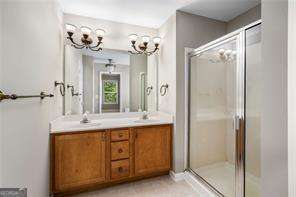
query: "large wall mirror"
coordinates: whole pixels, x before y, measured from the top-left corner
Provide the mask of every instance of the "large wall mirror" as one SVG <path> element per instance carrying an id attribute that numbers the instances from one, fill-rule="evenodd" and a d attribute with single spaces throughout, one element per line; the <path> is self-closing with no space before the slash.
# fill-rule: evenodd
<path id="1" fill-rule="evenodd" d="M 157 89 L 157 78 L 158 66 L 156 54 L 151 56 L 129 54 L 127 51 L 104 49 L 98 52 L 94 52 L 86 49 L 83 50 L 77 49 L 69 45 L 65 45 L 64 70 L 64 80 L 66 91 L 64 106 L 64 111 L 66 115 L 73 114 L 80 114 L 85 112 L 94 113 L 108 113 L 125 112 L 148 111 L 157 111 Z"/>

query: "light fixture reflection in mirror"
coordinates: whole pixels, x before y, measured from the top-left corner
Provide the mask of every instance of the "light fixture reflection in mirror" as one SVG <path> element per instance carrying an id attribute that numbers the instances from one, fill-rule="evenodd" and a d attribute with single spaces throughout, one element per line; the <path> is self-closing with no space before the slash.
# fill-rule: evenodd
<path id="1" fill-rule="evenodd" d="M 113 59 L 108 59 L 109 62 L 104 66 L 107 68 L 107 69 L 110 75 L 112 72 L 114 72 L 114 71 L 116 67 L 116 66 L 112 60 Z"/>

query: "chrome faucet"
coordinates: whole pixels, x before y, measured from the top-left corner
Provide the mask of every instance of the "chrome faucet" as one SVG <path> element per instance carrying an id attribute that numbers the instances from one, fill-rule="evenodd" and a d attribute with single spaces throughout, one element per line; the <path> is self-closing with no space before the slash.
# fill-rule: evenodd
<path id="1" fill-rule="evenodd" d="M 148 112 L 147 111 L 143 111 L 142 118 L 144 120 L 145 120 L 149 119 L 148 114 Z"/>
<path id="2" fill-rule="evenodd" d="M 90 120 L 88 118 L 88 113 L 90 112 L 87 111 L 83 114 L 82 119 L 80 122 L 80 123 L 85 124 L 90 122 Z"/>

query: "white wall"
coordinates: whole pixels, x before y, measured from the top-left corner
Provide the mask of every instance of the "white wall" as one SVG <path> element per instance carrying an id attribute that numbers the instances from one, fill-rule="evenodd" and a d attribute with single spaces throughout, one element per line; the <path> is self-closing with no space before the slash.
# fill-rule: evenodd
<path id="1" fill-rule="evenodd" d="M 41 101 L 38 99 L 22 99 L 14 101 L 5 101 L 0 103 L 1 107 L 2 118 L 0 123 L 1 137 L 1 145 L 2 182 L 1 187 L 28 187 L 28 196 L 33 197 L 44 197 L 48 196 L 49 186 L 49 121 L 62 114 L 62 98 L 54 87 L 54 80 L 62 81 L 62 58 L 63 50 L 61 28 L 60 24 L 62 17 L 57 15 L 59 11 L 56 4 L 52 1 L 42 1 L 44 2 L 15 0 L 2 2 L 3 8 L 0 13 L 2 16 L 2 31 L 3 45 L 6 48 L 2 52 L 3 61 L 1 67 L 1 80 L 0 89 L 7 93 L 28 94 L 39 94 L 41 90 L 50 93 L 55 93 L 55 97 Z"/>
<path id="2" fill-rule="evenodd" d="M 0 87 L 3 87 L 2 82 L 3 75 L 2 66 L 2 34 L 2 18 L 3 18 L 1 13 L 3 12 L 3 5 L 0 1 Z M 0 104 L 0 188 L 2 185 L 2 157 L 1 155 L 3 154 L 2 151 L 3 150 L 2 143 L 3 136 L 2 133 L 3 133 L 1 125 L 2 121 L 2 105 Z"/>
<path id="3" fill-rule="evenodd" d="M 81 50 L 78 50 L 69 45 L 66 45 L 65 48 L 64 55 L 65 53 L 64 62 L 65 67 L 64 70 L 65 74 L 64 75 L 64 80 L 66 92 L 65 97 L 65 114 L 81 114 L 83 110 L 83 99 L 82 95 L 76 96 L 72 96 L 71 89 L 72 88 L 67 88 L 67 85 L 73 85 L 74 87 L 74 93 L 82 93 L 83 91 L 83 74 L 82 55 Z"/>
<path id="4" fill-rule="evenodd" d="M 296 131 L 295 133 L 296 127 L 296 102 L 295 104 L 296 98 L 296 86 L 295 88 L 296 82 L 296 58 L 295 54 L 296 48 L 296 21 L 295 23 L 296 15 L 296 1 L 289 1 L 289 19 L 288 48 L 288 87 L 288 141 L 288 150 L 289 156 L 288 154 L 289 165 L 288 169 L 289 175 L 289 196 L 292 197 L 296 196 L 296 167 L 295 169 L 296 161 Z"/>
<path id="5" fill-rule="evenodd" d="M 83 55 L 82 57 L 83 67 L 83 113 L 87 111 L 90 113 L 93 113 L 93 75 L 94 61 L 94 57 L 90 56 Z"/>
<path id="6" fill-rule="evenodd" d="M 75 25 L 78 27 L 83 26 L 87 26 L 93 28 L 93 29 L 102 28 L 106 31 L 106 35 L 103 40 L 104 44 L 103 48 L 111 49 L 115 49 L 127 51 L 130 47 L 130 42 L 128 36 L 133 33 L 137 34 L 140 36 L 146 35 L 155 36 L 157 35 L 157 31 L 156 29 L 139 26 L 122 23 L 115 22 L 106 20 L 98 19 L 91 18 L 68 14 L 64 14 L 64 22 L 66 23 L 70 23 Z"/>
<path id="7" fill-rule="evenodd" d="M 130 88 L 129 87 L 130 93 L 130 103 L 129 108 L 130 106 L 130 111 L 138 111 L 139 107 L 140 104 L 141 106 L 141 82 L 140 73 L 146 73 L 147 75 L 147 56 L 143 55 L 130 55 L 130 84 L 129 82 Z"/>
<path id="8" fill-rule="evenodd" d="M 169 85 L 167 93 L 164 97 L 159 94 L 158 99 L 159 111 L 169 113 L 175 116 L 176 114 L 176 14 L 173 14 L 159 29 L 159 36 L 163 39 L 160 46 L 160 50 L 158 54 L 159 61 L 158 72 L 158 92 L 162 85 L 167 84 Z M 176 145 L 177 141 L 175 137 L 176 130 L 174 127 L 173 148 L 173 169 L 177 168 L 176 167 L 176 163 L 183 162 L 179 160 L 180 155 L 176 155 Z"/>
<path id="9" fill-rule="evenodd" d="M 157 82 L 158 80 L 158 55 L 156 54 L 154 54 L 147 57 L 147 87 L 150 86 L 152 86 L 153 90 L 152 88 L 150 95 L 147 95 L 147 103 L 148 111 L 157 111 L 158 107 L 157 106 L 158 98 L 157 100 L 158 92 Z"/>
<path id="10" fill-rule="evenodd" d="M 261 126 L 262 124 L 261 143 L 261 171 L 262 197 L 284 197 L 288 196 L 288 181 L 287 142 L 288 144 L 287 135 L 287 59 L 288 13 L 288 0 L 277 1 L 271 0 L 262 0 L 262 19 L 263 23 L 262 28 L 262 55 L 263 77 L 262 113 Z"/>
<path id="11" fill-rule="evenodd" d="M 160 50 L 158 54 L 159 59 L 158 76 L 159 77 L 158 84 L 159 89 L 162 85 L 167 83 L 169 86 L 167 94 L 164 96 L 159 95 L 158 102 L 159 106 L 159 110 L 165 112 L 175 115 L 176 107 L 176 16 L 174 13 L 159 29 L 159 36 L 163 39 L 160 46 Z"/>

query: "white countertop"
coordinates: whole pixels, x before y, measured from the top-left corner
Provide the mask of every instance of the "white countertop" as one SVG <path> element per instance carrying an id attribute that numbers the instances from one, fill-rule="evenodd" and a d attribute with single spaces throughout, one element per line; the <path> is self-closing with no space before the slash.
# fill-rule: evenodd
<path id="1" fill-rule="evenodd" d="M 142 120 L 140 119 L 142 112 L 130 112 L 128 113 L 123 113 L 101 114 L 91 114 L 87 117 L 91 122 L 83 124 L 79 122 L 82 118 L 82 115 L 77 115 L 63 116 L 51 122 L 50 123 L 50 131 L 52 134 L 59 133 L 80 131 L 99 130 L 104 129 L 121 128 L 128 127 L 147 126 L 152 125 L 173 124 L 173 116 L 165 113 L 159 112 L 155 112 L 149 113 L 149 120 Z"/>

